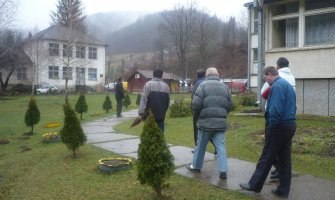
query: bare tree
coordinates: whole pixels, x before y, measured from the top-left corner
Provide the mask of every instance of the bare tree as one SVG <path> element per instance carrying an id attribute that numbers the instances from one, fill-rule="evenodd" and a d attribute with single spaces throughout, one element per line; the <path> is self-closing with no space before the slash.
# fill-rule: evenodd
<path id="1" fill-rule="evenodd" d="M 16 0 L 0 0 L 0 31 L 2 31 L 8 28 L 8 27 L 15 19 L 16 11 L 17 13 L 18 1 Z"/>
<path id="2" fill-rule="evenodd" d="M 182 5 L 175 6 L 174 10 L 165 12 L 164 11 L 163 15 L 165 22 L 162 27 L 164 31 L 167 35 L 173 44 L 175 48 L 176 52 L 179 62 L 179 68 L 185 68 L 184 75 L 185 78 L 188 78 L 188 67 L 187 56 L 190 50 L 191 44 L 195 29 L 196 21 L 196 12 L 197 14 L 196 5 L 192 2 L 185 6 L 180 6 Z"/>

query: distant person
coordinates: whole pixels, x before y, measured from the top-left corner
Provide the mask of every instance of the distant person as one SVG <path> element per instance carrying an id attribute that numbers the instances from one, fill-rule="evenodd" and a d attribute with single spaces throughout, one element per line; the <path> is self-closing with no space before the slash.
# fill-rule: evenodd
<path id="1" fill-rule="evenodd" d="M 271 87 L 271 88 L 268 98 L 268 102 L 265 113 L 266 121 L 268 125 L 268 134 L 260 157 L 254 172 L 248 183 L 241 183 L 240 186 L 243 189 L 259 193 L 262 189 L 266 179 L 276 158 L 278 157 L 278 168 L 279 180 L 280 182 L 277 188 L 272 190 L 275 195 L 283 198 L 287 198 L 290 192 L 291 180 L 291 153 L 292 137 L 294 136 L 296 129 L 296 96 L 295 91 L 291 84 L 284 79 L 280 77 L 278 72 L 275 67 L 267 67 L 264 71 L 264 75 L 266 80 Z"/>
<path id="2" fill-rule="evenodd" d="M 162 80 L 163 72 L 161 69 L 155 69 L 153 72 L 153 78 L 144 85 L 143 92 L 141 97 L 140 106 L 138 112 L 140 116 L 145 119 L 148 114 L 150 108 L 154 116 L 156 123 L 163 133 L 165 128 L 164 122 L 165 120 L 165 116 L 169 106 L 170 96 L 170 89 L 168 85 Z"/>
<path id="3" fill-rule="evenodd" d="M 291 71 L 290 70 L 289 65 L 289 61 L 284 57 L 279 57 L 276 63 L 277 64 L 276 68 L 279 74 L 279 76 L 289 82 L 294 89 L 295 91 L 295 84 L 296 86 L 295 78 Z M 261 94 L 264 99 L 267 100 L 271 88 L 270 85 L 266 82 L 265 82 L 261 90 Z M 276 159 L 274 163 L 275 171 L 274 169 L 271 173 L 270 179 L 279 179 L 277 167 L 278 159 Z M 268 125 L 266 123 L 265 125 L 265 140 L 267 137 L 267 129 Z M 265 107 L 266 109 L 267 103 L 267 102 L 266 102 Z"/>
<path id="4" fill-rule="evenodd" d="M 117 103 L 117 117 L 123 117 L 122 113 L 121 115 L 122 109 L 122 101 L 124 97 L 124 90 L 122 82 L 122 79 L 120 78 L 118 78 L 118 81 L 115 86 L 115 96 Z"/>
<path id="5" fill-rule="evenodd" d="M 227 126 L 227 116 L 232 104 L 231 95 L 228 87 L 224 83 L 220 82 L 219 74 L 216 68 L 212 67 L 207 69 L 206 74 L 206 78 L 198 87 L 193 97 L 192 104 L 193 114 L 197 119 L 198 136 L 197 145 L 195 149 L 192 164 L 186 166 L 187 169 L 194 172 L 200 172 L 203 166 L 203 162 L 208 141 L 212 138 L 217 154 L 217 169 L 219 173 L 219 177 L 223 179 L 227 179 L 227 172 L 228 168 L 227 163 L 227 157 L 225 145 L 225 134 Z"/>
<path id="6" fill-rule="evenodd" d="M 193 84 L 191 98 L 193 101 L 193 97 L 199 85 L 205 80 L 205 76 L 206 72 L 204 69 L 201 69 L 197 70 L 197 78 Z M 195 115 L 193 114 L 193 122 L 194 140 L 195 146 L 197 146 L 198 130 L 196 125 L 197 119 Z M 214 143 L 213 142 L 211 138 L 210 141 L 214 146 L 215 147 Z M 216 149 L 214 152 L 214 155 L 217 155 Z M 194 152 L 194 150 L 191 151 Z M 193 111 L 191 112 L 193 113 Z"/>

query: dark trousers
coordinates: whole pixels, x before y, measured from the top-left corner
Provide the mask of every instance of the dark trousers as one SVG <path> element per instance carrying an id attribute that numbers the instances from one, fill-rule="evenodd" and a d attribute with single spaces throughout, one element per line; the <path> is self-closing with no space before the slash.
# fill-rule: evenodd
<path id="1" fill-rule="evenodd" d="M 296 130 L 296 123 L 282 123 L 274 130 L 269 130 L 262 153 L 257 164 L 256 169 L 249 181 L 250 186 L 256 193 L 261 191 L 269 172 L 277 156 L 278 156 L 278 170 L 280 183 L 277 189 L 280 192 L 285 195 L 289 194 L 291 182 L 291 152 L 292 138 Z"/>
<path id="2" fill-rule="evenodd" d="M 193 124 L 194 136 L 194 140 L 195 146 L 197 146 L 198 134 L 198 129 L 196 125 L 197 120 L 194 116 L 193 114 Z M 215 147 L 214 143 L 213 142 L 211 138 L 210 141 L 213 145 Z M 216 148 L 215 151 L 216 153 Z"/>
<path id="3" fill-rule="evenodd" d="M 165 125 L 163 120 L 155 120 L 158 126 L 162 132 L 163 133 L 164 133 Z"/>
<path id="4" fill-rule="evenodd" d="M 118 98 L 116 99 L 117 101 L 117 116 L 121 116 L 122 108 L 122 98 Z"/>
<path id="5" fill-rule="evenodd" d="M 269 130 L 268 123 L 265 123 L 265 130 L 264 128 L 265 136 L 265 142 L 268 138 Z M 273 163 L 273 165 L 277 171 L 278 165 L 278 157 L 276 157 Z"/>

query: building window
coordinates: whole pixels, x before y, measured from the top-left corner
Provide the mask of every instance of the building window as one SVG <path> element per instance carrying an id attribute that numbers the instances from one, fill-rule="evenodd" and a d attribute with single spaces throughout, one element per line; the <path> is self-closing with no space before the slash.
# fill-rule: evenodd
<path id="1" fill-rule="evenodd" d="M 89 59 L 97 59 L 97 48 L 91 47 L 89 47 L 89 56 L 88 54 Z"/>
<path id="2" fill-rule="evenodd" d="M 72 67 L 63 67 L 63 77 L 64 81 L 67 77 L 68 80 L 72 80 L 73 79 L 72 76 Z"/>
<path id="3" fill-rule="evenodd" d="M 305 18 L 305 45 L 310 45 L 331 44 L 335 44 L 335 13 L 328 13 L 324 14 L 307 16 Z"/>
<path id="4" fill-rule="evenodd" d="M 59 67 L 57 66 L 49 66 L 49 79 L 59 79 Z"/>
<path id="5" fill-rule="evenodd" d="M 305 4 L 306 6 L 306 10 L 311 10 L 325 8 L 331 7 L 335 7 L 335 1 L 333 0 L 306 0 Z"/>
<path id="6" fill-rule="evenodd" d="M 287 14 L 298 13 L 299 11 L 299 2 L 292 2 L 290 3 L 285 4 L 273 5 L 271 6 L 271 10 L 272 16 L 284 15 Z"/>
<path id="7" fill-rule="evenodd" d="M 17 80 L 27 80 L 27 68 L 23 67 L 19 68 L 17 68 Z"/>
<path id="8" fill-rule="evenodd" d="M 52 56 L 59 56 L 59 44 L 57 43 L 49 43 L 49 55 Z"/>
<path id="9" fill-rule="evenodd" d="M 253 17 L 254 15 L 253 20 L 253 28 L 252 33 L 257 34 L 258 32 L 258 11 L 259 10 L 255 9 L 253 11 Z"/>
<path id="10" fill-rule="evenodd" d="M 79 58 L 85 58 L 85 47 L 83 46 L 76 46 L 76 57 Z"/>
<path id="11" fill-rule="evenodd" d="M 69 45 L 63 44 L 63 57 L 68 57 L 68 58 L 72 57 L 72 48 L 70 47 L 67 46 Z"/>
<path id="12" fill-rule="evenodd" d="M 88 68 L 88 80 L 95 81 L 97 80 L 97 69 L 95 68 Z"/>
<path id="13" fill-rule="evenodd" d="M 256 61 L 257 63 L 258 59 L 258 49 L 257 48 L 253 48 L 252 50 L 253 56 L 253 61 L 255 62 Z"/>
<path id="14" fill-rule="evenodd" d="M 140 74 L 135 74 L 135 79 L 139 79 L 140 78 Z"/>
<path id="15" fill-rule="evenodd" d="M 298 18 L 290 18 L 288 19 L 279 20 L 275 20 L 271 23 L 273 23 L 272 28 L 272 44 L 273 48 L 284 48 L 282 47 L 288 48 L 297 47 L 298 45 L 298 41 L 299 37 L 298 32 Z"/>

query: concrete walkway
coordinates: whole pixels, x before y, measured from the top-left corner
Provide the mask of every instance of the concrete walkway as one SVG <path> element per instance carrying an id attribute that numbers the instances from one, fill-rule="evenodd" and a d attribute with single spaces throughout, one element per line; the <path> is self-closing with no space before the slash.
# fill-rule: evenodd
<path id="1" fill-rule="evenodd" d="M 188 164 L 192 162 L 193 155 L 191 152 L 192 148 L 170 144 L 169 145 L 170 150 L 176 159 L 174 161 L 176 166 L 175 173 L 207 182 L 221 188 L 243 192 L 255 197 L 255 199 L 273 200 L 280 199 L 271 194 L 271 189 L 276 188 L 278 182 L 270 182 L 268 178 L 261 193 L 257 194 L 252 192 L 248 192 L 240 189 L 239 183 L 248 181 L 255 168 L 255 164 L 253 163 L 233 158 L 228 158 L 228 177 L 225 181 L 220 179 L 216 169 L 216 158 L 212 153 L 206 152 L 203 169 L 202 169 L 201 173 L 193 173 L 185 168 L 185 164 Z M 115 117 L 105 118 L 82 124 L 83 129 L 87 136 L 88 142 L 93 145 L 119 154 L 126 157 L 137 158 L 137 149 L 140 142 L 139 137 L 115 132 L 112 127 L 118 123 L 137 117 L 137 110 L 122 113 L 124 117 L 120 118 Z M 332 181 L 315 177 L 308 175 L 304 175 L 300 176 L 295 174 L 292 179 L 291 191 L 290 194 L 289 199 L 296 200 L 335 200 L 335 181 Z M 190 132 L 190 137 L 194 134 Z"/>

